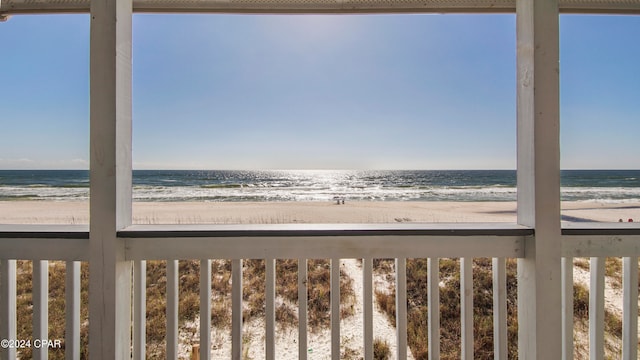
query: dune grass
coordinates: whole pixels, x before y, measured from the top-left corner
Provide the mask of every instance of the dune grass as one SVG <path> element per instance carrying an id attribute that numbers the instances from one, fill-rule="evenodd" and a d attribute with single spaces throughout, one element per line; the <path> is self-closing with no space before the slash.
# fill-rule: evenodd
<path id="1" fill-rule="evenodd" d="M 460 284 L 459 261 L 455 259 L 440 259 L 440 273 L 441 359 L 460 358 Z M 427 358 L 427 304 L 426 259 L 411 259 L 407 261 L 408 315 L 408 339 L 410 348 L 416 360 Z M 147 261 L 147 358 L 164 358 L 166 327 L 166 261 Z M 474 349 L 476 358 L 491 358 L 493 353 L 493 339 L 491 259 L 474 259 Z M 330 326 L 330 268 L 328 260 L 308 260 L 308 286 L 309 326 L 312 331 L 320 331 Z M 297 280 L 298 260 L 277 260 L 276 265 L 276 295 L 280 300 L 276 309 L 276 321 L 281 328 L 297 327 Z M 64 359 L 65 263 L 52 261 L 49 266 L 49 338 L 62 340 L 63 348 L 49 350 L 49 359 Z M 184 325 L 197 321 L 199 313 L 199 261 L 179 261 L 179 315 L 181 332 L 191 332 L 190 337 L 197 338 L 196 331 Z M 212 277 L 212 307 L 211 322 L 214 327 L 228 329 L 231 323 L 231 281 L 231 260 L 214 260 L 211 265 Z M 244 306 L 243 317 L 245 322 L 265 315 L 264 283 L 265 269 L 263 260 L 244 260 Z M 32 277 L 33 265 L 31 261 L 17 261 L 17 303 L 18 339 L 32 338 Z M 517 358 L 517 326 L 516 269 L 515 260 L 507 260 L 507 275 L 509 358 Z M 88 358 L 88 263 L 82 263 L 81 282 L 81 346 L 83 359 Z M 574 313 L 576 324 L 588 324 L 588 289 L 579 284 L 574 284 Z M 341 271 L 341 318 L 354 315 L 355 296 L 351 279 Z M 607 338 L 607 354 L 614 354 L 616 350 L 614 344 L 621 336 L 622 322 L 619 316 L 607 310 L 605 314 Z M 386 289 L 375 288 L 376 303 L 388 316 L 390 322 L 395 324 L 395 293 L 392 286 Z M 376 274 L 390 280 L 394 266 L 391 260 L 374 260 Z M 614 284 L 620 277 L 620 259 L 608 259 L 606 263 L 607 275 Z M 387 358 L 389 345 L 379 338 L 374 345 L 377 360 Z M 32 358 L 31 349 L 19 350 L 20 358 Z M 577 267 L 586 265 L 578 259 Z M 345 349 L 345 356 L 350 357 L 349 349 Z"/>
<path id="2" fill-rule="evenodd" d="M 165 357 L 166 317 L 166 261 L 147 261 L 147 322 L 146 327 L 147 357 L 161 359 Z M 320 331 L 330 326 L 330 268 L 328 260 L 308 260 L 308 283 L 309 299 L 308 303 L 309 323 L 311 331 Z M 49 351 L 49 359 L 64 359 L 65 289 L 65 262 L 50 262 L 49 281 L 49 339 L 62 339 L 63 347 Z M 190 331 L 192 338 L 196 336 L 195 331 L 187 329 L 184 324 L 195 321 L 199 314 L 199 284 L 200 262 L 195 260 L 179 261 L 179 326 L 181 332 Z M 231 260 L 213 260 L 211 265 L 212 277 L 212 301 L 211 322 L 214 327 L 226 329 L 231 326 Z M 277 277 L 276 296 L 284 300 L 276 309 L 276 319 L 280 327 L 297 327 L 297 311 L 292 310 L 297 302 L 297 260 L 277 260 L 276 265 Z M 245 323 L 256 317 L 264 316 L 265 302 L 265 266 L 263 260 L 245 260 L 243 278 L 243 298 L 245 305 L 243 316 Z M 32 293 L 32 281 L 33 265 L 32 261 L 17 261 L 17 307 L 18 339 L 32 339 L 33 304 Z M 88 264 L 83 262 L 81 277 L 81 337 L 82 359 L 88 359 Z M 341 319 L 354 315 L 353 305 L 355 301 L 351 278 L 341 271 L 340 283 L 341 301 Z M 22 358 L 32 358 L 31 349 L 21 349 L 18 354 Z"/>
<path id="3" fill-rule="evenodd" d="M 460 282 L 459 261 L 455 259 L 440 259 L 440 318 L 441 332 L 440 347 L 442 359 L 459 359 L 461 354 L 460 295 Z M 415 359 L 428 359 L 427 308 L 427 259 L 411 259 L 407 261 L 408 317 L 408 343 Z M 493 358 L 493 312 L 492 263 L 491 259 L 474 259 L 473 271 L 474 291 L 474 358 L 486 359 Z M 517 298 L 516 259 L 507 259 L 507 306 L 508 358 L 517 359 Z M 605 309 L 606 354 L 610 359 L 618 356 L 622 333 L 622 319 L 611 311 Z M 584 332 L 588 330 L 589 302 L 589 289 L 580 284 L 574 284 L 574 319 L 576 330 Z M 391 289 L 377 289 L 375 295 L 378 305 L 388 317 L 389 321 L 395 324 L 395 291 Z M 616 258 L 606 259 L 606 274 L 614 286 L 621 281 L 621 260 Z M 380 275 L 389 277 L 389 273 L 393 271 L 393 260 L 379 260 L 374 263 L 375 271 Z M 584 342 L 577 342 L 575 349 L 576 358 L 580 358 L 580 354 L 585 354 Z M 576 259 L 576 266 L 588 268 L 588 262 L 583 259 Z"/>

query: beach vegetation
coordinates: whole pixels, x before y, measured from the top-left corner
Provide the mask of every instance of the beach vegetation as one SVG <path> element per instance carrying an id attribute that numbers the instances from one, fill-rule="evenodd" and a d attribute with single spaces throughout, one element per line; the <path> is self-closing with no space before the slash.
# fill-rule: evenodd
<path id="1" fill-rule="evenodd" d="M 440 259 L 440 288 L 441 358 L 446 359 L 460 358 L 460 276 L 458 259 Z M 427 338 L 427 259 L 408 259 L 407 264 L 408 342 L 415 359 L 425 359 L 428 355 Z M 493 311 L 491 259 L 474 259 L 473 273 L 474 281 L 474 349 L 476 358 L 491 358 L 493 354 Z M 147 358 L 164 358 L 166 330 L 166 261 L 147 261 Z M 199 284 L 200 262 L 196 260 L 180 260 L 179 265 L 179 324 L 182 341 L 195 343 L 198 338 L 194 323 L 199 319 Z M 308 318 L 310 331 L 322 331 L 330 326 L 330 264 L 328 260 L 308 260 Z M 276 260 L 276 319 L 280 329 L 297 327 L 297 309 L 298 293 L 297 282 L 298 260 Z M 49 359 L 64 359 L 65 307 L 65 262 L 49 261 L 49 339 L 62 339 L 62 348 L 49 350 Z M 212 278 L 212 309 L 211 320 L 214 328 L 229 329 L 231 324 L 231 260 L 213 260 L 211 264 Z M 263 260 L 244 260 L 244 323 L 265 316 L 264 280 L 265 269 Z M 32 338 L 33 308 L 32 288 L 33 261 L 17 261 L 17 308 L 18 338 Z M 395 325 L 395 311 L 394 260 L 376 259 L 374 263 L 374 277 L 383 281 L 376 281 L 375 294 L 376 304 L 388 317 L 389 322 Z M 516 261 L 510 258 L 507 262 L 507 293 L 509 358 L 517 358 L 517 326 Z M 589 344 L 581 339 L 588 329 L 589 293 L 587 286 L 574 283 L 574 314 L 576 333 L 576 354 L 585 354 Z M 88 265 L 85 261 L 81 267 L 81 358 L 88 359 Z M 606 353 L 610 356 L 619 352 L 622 323 L 620 315 L 610 309 L 605 309 Z M 341 300 L 341 319 L 354 315 L 355 294 L 353 288 L 353 280 L 341 270 L 340 282 Z M 606 264 L 608 283 L 620 276 L 620 259 L 609 259 Z M 386 359 L 390 351 L 385 339 L 376 339 L 374 346 L 375 359 Z M 32 358 L 31 349 L 20 349 L 19 358 Z"/>
<path id="2" fill-rule="evenodd" d="M 459 259 L 439 259 L 440 281 L 440 354 L 442 359 L 459 359 L 461 355 L 460 285 Z M 407 262 L 408 344 L 415 359 L 428 359 L 428 334 L 427 259 L 409 259 Z M 474 293 L 474 358 L 493 358 L 493 294 L 492 263 L 491 259 L 479 258 L 474 260 L 473 269 Z M 516 259 L 508 259 L 506 263 L 507 269 L 507 314 L 508 358 L 517 358 L 517 298 Z M 574 283 L 574 321 L 576 325 L 576 341 L 575 352 L 578 359 L 581 354 L 588 353 L 588 344 L 580 338 L 587 337 L 589 309 L 589 289 L 580 283 Z M 605 309 L 606 352 L 609 356 L 619 353 L 622 331 L 622 321 L 620 316 L 610 309 Z M 376 288 L 375 295 L 377 305 L 387 316 L 390 323 L 395 324 L 395 290 L 393 286 L 384 289 Z M 374 270 L 377 275 L 393 279 L 393 260 L 374 261 Z M 607 279 L 614 279 L 620 276 L 620 272 L 615 272 L 619 259 L 608 259 Z M 578 258 L 577 265 L 583 263 Z"/>
<path id="3" fill-rule="evenodd" d="M 377 337 L 374 341 L 373 345 L 374 349 L 374 359 L 377 360 L 387 360 L 391 358 L 391 349 L 388 342 Z"/>

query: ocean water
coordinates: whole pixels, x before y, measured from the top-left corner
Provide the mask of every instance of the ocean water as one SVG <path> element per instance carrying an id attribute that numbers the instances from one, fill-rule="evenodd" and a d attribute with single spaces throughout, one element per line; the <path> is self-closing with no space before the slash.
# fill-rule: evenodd
<path id="1" fill-rule="evenodd" d="M 373 171 L 359 170 L 319 171 L 287 170 L 249 171 L 135 170 L 133 174 L 133 201 L 328 201 L 337 196 L 356 201 L 516 201 L 516 172 L 512 170 L 459 170 L 435 171 L 431 170 Z M 89 173 L 85 170 L 0 170 L 0 201 L 23 200 L 89 200 Z M 593 201 L 619 203 L 630 202 L 640 202 L 640 170 L 566 170 L 561 173 L 562 199 L 573 201 Z"/>

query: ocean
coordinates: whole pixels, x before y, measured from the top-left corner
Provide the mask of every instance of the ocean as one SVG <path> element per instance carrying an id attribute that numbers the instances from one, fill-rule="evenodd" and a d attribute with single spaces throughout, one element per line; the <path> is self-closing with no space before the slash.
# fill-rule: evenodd
<path id="1" fill-rule="evenodd" d="M 133 170 L 133 201 L 209 201 L 214 202 L 237 201 L 327 201 L 339 196 L 354 201 L 516 201 L 516 170 L 448 170 L 444 171 L 426 170 L 391 170 L 387 171 L 367 170 L 266 170 L 262 171 L 176 170 Z M 89 173 L 85 170 L 0 170 L 0 201 L 23 200 L 69 200 L 86 201 L 89 197 Z M 569 201 L 592 201 L 616 203 L 640 202 L 640 170 L 563 170 L 561 174 L 562 199 Z"/>

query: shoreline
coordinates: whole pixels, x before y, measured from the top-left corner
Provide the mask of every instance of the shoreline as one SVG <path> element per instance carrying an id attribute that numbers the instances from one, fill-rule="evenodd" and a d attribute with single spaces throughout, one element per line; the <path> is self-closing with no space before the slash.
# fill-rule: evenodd
<path id="1" fill-rule="evenodd" d="M 133 224 L 273 224 L 312 223 L 392 223 L 405 222 L 414 223 L 499 222 L 516 223 L 516 201 L 494 202 L 463 202 L 441 201 L 426 202 L 410 201 L 348 201 L 339 205 L 332 201 L 320 202 L 142 202 L 133 202 Z M 0 224 L 87 224 L 89 220 L 89 201 L 56 201 L 44 200 L 42 201 L 0 201 Z M 621 218 L 625 223 L 630 219 L 640 222 L 640 203 L 615 203 L 575 201 L 563 201 L 561 205 L 562 220 L 570 222 L 617 222 Z"/>

